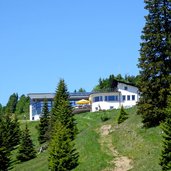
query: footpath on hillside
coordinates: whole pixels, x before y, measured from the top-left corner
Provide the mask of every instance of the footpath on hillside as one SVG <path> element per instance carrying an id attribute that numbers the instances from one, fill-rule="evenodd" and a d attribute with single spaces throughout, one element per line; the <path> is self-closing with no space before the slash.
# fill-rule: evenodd
<path id="1" fill-rule="evenodd" d="M 113 159 L 110 164 L 111 164 L 111 167 L 105 169 L 102 171 L 127 171 L 133 168 L 132 162 L 133 164 L 132 160 L 125 156 L 121 156 L 115 148 L 112 143 L 112 139 L 110 134 L 108 133 L 112 132 L 112 126 L 110 125 L 103 125 L 100 129 L 100 140 L 101 148 L 107 152 L 108 154 L 113 156 Z"/>

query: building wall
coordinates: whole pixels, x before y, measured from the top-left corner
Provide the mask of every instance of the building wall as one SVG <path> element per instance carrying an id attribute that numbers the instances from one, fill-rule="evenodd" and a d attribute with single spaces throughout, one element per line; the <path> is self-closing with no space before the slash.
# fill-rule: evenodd
<path id="1" fill-rule="evenodd" d="M 90 95 L 90 99 L 92 104 L 92 109 L 93 113 L 95 111 L 102 110 L 117 109 L 121 107 L 122 104 L 124 106 L 122 107 L 128 108 L 133 106 L 136 105 L 137 101 L 139 100 L 138 89 L 137 87 L 130 85 L 122 83 L 118 83 L 117 91 L 116 92 L 100 93 L 95 93 Z M 108 100 L 104 98 L 109 97 L 110 95 L 110 100 Z M 111 96 L 116 96 L 112 98 Z M 115 98 L 117 95 L 117 99 Z"/>
<path id="2" fill-rule="evenodd" d="M 120 96 L 120 92 L 111 92 L 107 93 L 99 93 L 91 94 L 90 97 L 92 108 L 93 113 L 95 111 L 102 110 L 106 110 L 115 108 L 119 108 L 121 104 L 120 99 L 121 99 Z M 99 96 L 99 101 L 96 101 L 96 100 Z M 112 98 L 111 99 L 109 98 L 110 96 Z M 114 97 L 113 100 L 112 97 L 113 97 Z"/>
<path id="3" fill-rule="evenodd" d="M 137 103 L 139 99 L 138 88 L 134 86 L 122 83 L 118 83 L 118 91 L 122 92 L 121 93 L 121 103 L 124 107 L 128 108 L 126 107 L 131 107 L 135 105 L 137 104 L 135 103 Z M 123 100 L 123 96 L 125 96 L 125 100 Z"/>

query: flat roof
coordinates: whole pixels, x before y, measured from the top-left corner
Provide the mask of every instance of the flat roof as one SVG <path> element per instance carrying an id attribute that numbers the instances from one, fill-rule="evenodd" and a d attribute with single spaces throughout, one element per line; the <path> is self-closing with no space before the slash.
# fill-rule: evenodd
<path id="1" fill-rule="evenodd" d="M 29 99 L 53 99 L 55 97 L 55 93 L 30 93 L 27 95 L 31 98 Z M 87 98 L 91 95 L 89 94 L 93 94 L 90 92 L 72 92 L 74 93 L 69 93 L 70 99 L 82 99 Z"/>

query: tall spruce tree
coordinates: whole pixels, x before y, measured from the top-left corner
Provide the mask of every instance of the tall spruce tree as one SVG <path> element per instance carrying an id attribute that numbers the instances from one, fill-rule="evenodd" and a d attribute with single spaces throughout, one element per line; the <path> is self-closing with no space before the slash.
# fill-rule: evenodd
<path id="1" fill-rule="evenodd" d="M 64 80 L 62 79 L 61 79 L 57 87 L 56 92 L 54 99 L 54 104 L 52 109 L 51 120 L 51 124 L 52 124 L 51 128 L 52 130 L 55 123 L 57 120 L 59 121 L 64 125 L 70 130 L 70 135 L 72 139 L 74 139 L 76 134 L 77 134 L 77 129 L 75 119 L 73 117 L 73 110 L 69 100 L 69 93 L 67 89 L 67 87 Z"/>
<path id="2" fill-rule="evenodd" d="M 38 129 L 39 134 L 38 137 L 39 143 L 41 144 L 45 143 L 48 139 L 49 135 L 48 137 L 49 123 L 49 113 L 47 100 L 45 98 L 42 112 L 41 118 L 40 116 L 40 121 Z"/>
<path id="3" fill-rule="evenodd" d="M 76 123 L 73 117 L 72 109 L 71 105 L 69 101 L 69 94 L 65 83 L 64 80 L 60 80 L 57 88 L 56 93 L 54 100 L 54 105 L 52 111 L 52 128 L 51 132 L 52 132 L 49 148 L 50 155 L 49 158 L 49 167 L 51 170 L 62 171 L 67 170 L 71 170 L 77 166 L 78 164 L 78 153 L 75 151 L 74 146 L 74 140 L 77 133 L 77 130 Z"/>
<path id="4" fill-rule="evenodd" d="M 26 123 L 25 129 L 22 134 L 21 141 L 19 148 L 18 155 L 17 154 L 17 159 L 21 162 L 27 161 L 36 157 L 36 152 L 34 148 L 33 142 L 32 142 L 29 130 L 27 125 Z"/>
<path id="5" fill-rule="evenodd" d="M 164 110 L 167 104 L 167 97 L 171 81 L 170 77 L 171 71 L 171 22 L 171 0 L 145 0 L 145 5 L 146 3 L 145 9 L 149 11 L 149 14 L 145 17 L 146 23 L 141 36 L 142 40 L 140 52 L 140 55 L 138 67 L 140 68 L 140 72 L 138 85 L 141 95 L 140 100 L 138 104 L 138 114 L 142 115 L 144 126 L 149 127 L 155 126 L 165 119 L 165 114 Z"/>
<path id="6" fill-rule="evenodd" d="M 164 133 L 163 138 L 163 148 L 161 157 L 160 162 L 161 167 L 162 165 L 162 170 L 165 171 L 171 170 L 171 94 L 168 99 L 168 105 L 166 109 L 166 114 L 167 118 L 164 124 L 162 125 L 162 129 Z"/>

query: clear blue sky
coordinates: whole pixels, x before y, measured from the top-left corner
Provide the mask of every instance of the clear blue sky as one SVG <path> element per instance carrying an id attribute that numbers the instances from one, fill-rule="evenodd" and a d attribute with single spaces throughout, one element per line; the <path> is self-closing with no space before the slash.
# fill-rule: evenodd
<path id="1" fill-rule="evenodd" d="M 0 2 L 0 74 L 1 78 L 0 85 L 0 103 L 6 106 L 9 96 L 14 92 L 20 95 L 37 92 L 55 92 L 55 90 L 60 78 L 63 78 L 68 86 L 68 90 L 72 92 L 82 87 L 87 91 L 91 91 L 98 82 L 99 78 L 105 78 L 112 74 L 116 75 L 120 73 L 123 75 L 127 74 L 132 75 L 138 75 L 138 70 L 137 66 L 141 39 L 140 40 L 141 32 L 145 23 L 144 17 L 145 13 L 143 0 L 127 0 L 123 1 L 113 0 L 5 0 Z"/>

